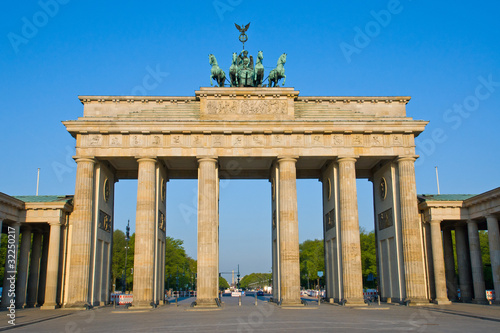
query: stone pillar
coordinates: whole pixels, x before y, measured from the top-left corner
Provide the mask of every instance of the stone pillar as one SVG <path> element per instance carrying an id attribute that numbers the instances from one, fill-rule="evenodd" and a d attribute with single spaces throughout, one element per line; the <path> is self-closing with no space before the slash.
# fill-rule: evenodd
<path id="1" fill-rule="evenodd" d="M 346 305 L 365 305 L 363 295 L 362 269 L 360 243 L 358 212 L 355 163 L 356 159 L 352 157 L 343 157 L 338 159 L 339 171 L 340 208 L 339 212 L 340 222 L 339 220 L 342 264 L 343 288 L 343 300 L 346 301 Z"/>
<path id="2" fill-rule="evenodd" d="M 278 195 L 279 205 L 279 227 L 280 259 L 281 305 L 284 306 L 294 306 L 301 305 L 300 294 L 300 273 L 299 250 L 298 218 L 297 211 L 296 169 L 296 158 L 288 157 L 283 157 L 278 159 L 279 177 L 279 191 Z"/>
<path id="3" fill-rule="evenodd" d="M 40 265 L 40 269 L 38 291 L 38 295 L 37 304 L 42 306 L 45 301 L 45 290 L 47 274 L 48 251 L 49 247 L 49 236 L 48 232 L 44 232 L 43 236 L 42 255 Z"/>
<path id="4" fill-rule="evenodd" d="M 90 269 L 91 263 L 92 230 L 93 222 L 94 181 L 94 168 L 95 160 L 91 158 L 76 158 L 77 165 L 76 180 L 74 202 L 74 209 L 71 218 L 71 222 L 73 230 L 72 235 L 69 277 L 68 277 L 71 282 L 68 287 L 67 307 L 82 307 L 89 302 Z"/>
<path id="5" fill-rule="evenodd" d="M 29 226 L 27 226 L 22 228 L 21 244 L 18 267 L 17 271 L 16 290 L 16 308 L 20 309 L 24 308 L 26 304 L 27 286 L 29 263 L 30 252 L 31 246 L 31 230 Z"/>
<path id="6" fill-rule="evenodd" d="M 469 243 L 469 247 L 471 264 L 473 284 L 474 296 L 473 303 L 482 304 L 488 304 L 486 297 L 485 285 L 483 268 L 481 252 L 479 236 L 477 222 L 472 220 L 467 221 Z"/>
<path id="7" fill-rule="evenodd" d="M 58 306 L 57 297 L 59 266 L 61 231 L 61 223 L 50 223 L 50 230 L 48 256 L 46 279 L 45 294 L 45 301 L 41 309 L 54 309 Z"/>
<path id="8" fill-rule="evenodd" d="M 37 303 L 39 283 L 40 261 L 42 249 L 42 233 L 36 231 L 33 235 L 33 240 L 31 257 L 30 264 L 28 282 L 27 305 L 29 307 L 36 307 Z"/>
<path id="9" fill-rule="evenodd" d="M 423 248 L 420 227 L 420 221 L 418 213 L 414 163 L 415 157 L 400 157 L 398 160 L 399 186 L 400 200 L 401 222 L 403 253 L 406 293 L 406 300 L 410 300 L 410 305 L 428 304 L 426 289 L 425 274 L 423 258 Z"/>
<path id="10" fill-rule="evenodd" d="M 215 298 L 218 298 L 218 289 L 219 285 L 218 276 L 218 228 L 219 222 L 217 218 L 218 205 L 217 190 L 218 183 L 217 170 L 218 159 L 210 157 L 198 158 L 198 227 L 197 282 L 197 306 L 204 307 L 216 307 Z"/>
<path id="11" fill-rule="evenodd" d="M 434 275 L 436 296 L 435 303 L 440 304 L 451 304 L 447 297 L 445 268 L 443 250 L 443 245 L 441 233 L 441 220 L 433 220 L 430 222 L 431 232 L 431 237 Z"/>
<path id="12" fill-rule="evenodd" d="M 133 304 L 134 307 L 150 307 L 154 299 L 154 276 L 156 237 L 155 231 L 156 227 L 155 219 L 156 213 L 156 188 L 155 184 L 156 178 L 156 159 L 152 158 L 141 158 L 137 160 L 139 164 L 136 221 L 135 246 L 134 267 L 134 278 L 133 293 L 134 297 Z"/>
<path id="13" fill-rule="evenodd" d="M 489 244 L 490 256 L 492 271 L 494 287 L 496 296 L 495 303 L 500 303 L 500 237 L 498 219 L 492 215 L 486 216 L 487 222 Z"/>
<path id="14" fill-rule="evenodd" d="M 450 226 L 443 229 L 443 240 L 444 254 L 445 268 L 446 282 L 448 293 L 448 298 L 452 301 L 458 301 L 456 278 L 455 271 L 455 266 L 453 245 Z"/>
<path id="15" fill-rule="evenodd" d="M 3 284 L 2 297 L 0 308 L 5 309 L 10 305 L 11 297 L 9 297 L 9 291 L 12 287 L 13 291 L 16 287 L 15 282 L 17 267 L 17 262 L 19 241 L 20 223 L 16 223 L 11 226 L 7 226 L 7 235 L 14 235 L 14 237 L 7 237 L 7 249 L 9 250 L 13 249 L 15 253 L 12 258 L 11 253 L 6 254 L 4 274 Z"/>
<path id="16" fill-rule="evenodd" d="M 472 302 L 471 274 L 470 261 L 469 253 L 467 245 L 467 236 L 466 227 L 462 225 L 455 227 L 456 248 L 459 278 L 460 294 L 462 302 Z"/>

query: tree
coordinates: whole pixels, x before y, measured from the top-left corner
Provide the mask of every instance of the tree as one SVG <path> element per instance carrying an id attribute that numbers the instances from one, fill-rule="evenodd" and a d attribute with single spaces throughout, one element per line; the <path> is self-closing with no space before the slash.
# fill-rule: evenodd
<path id="1" fill-rule="evenodd" d="M 181 240 L 170 237 L 166 237 L 166 258 L 165 263 L 166 287 L 167 289 L 171 288 L 177 290 L 195 289 L 195 278 L 197 270 L 197 265 L 196 261 L 187 255 L 183 247 L 183 241 Z"/>
<path id="2" fill-rule="evenodd" d="M 113 244 L 112 267 L 112 278 L 116 285 L 115 288 L 117 290 L 122 290 L 123 284 L 123 277 L 125 265 L 125 250 L 126 244 L 125 233 L 120 230 L 115 230 L 113 234 Z M 127 252 L 127 280 L 127 290 L 132 290 L 133 286 L 133 278 L 134 256 L 135 233 L 131 236 L 128 244 L 129 248 Z"/>
<path id="3" fill-rule="evenodd" d="M 367 233 L 364 228 L 360 228 L 360 243 L 361 251 L 362 273 L 364 286 L 370 288 L 376 288 L 376 281 L 367 281 L 367 278 L 370 273 L 374 276 L 377 276 L 376 247 L 375 235 L 374 231 Z"/>
<path id="4" fill-rule="evenodd" d="M 304 288 L 310 286 L 308 282 L 313 281 L 313 282 L 319 280 L 318 271 L 324 271 L 324 247 L 323 240 L 316 240 L 307 240 L 299 245 L 300 270 L 301 280 L 301 284 Z"/>
<path id="5" fill-rule="evenodd" d="M 219 279 L 219 289 L 224 290 L 229 288 L 230 287 L 228 282 L 227 281 L 224 277 L 220 276 Z"/>
<path id="6" fill-rule="evenodd" d="M 240 284 L 241 288 L 244 289 L 262 288 L 267 285 L 271 285 L 270 284 L 272 280 L 272 274 L 270 273 L 252 273 L 248 275 L 246 275 L 241 279 Z"/>

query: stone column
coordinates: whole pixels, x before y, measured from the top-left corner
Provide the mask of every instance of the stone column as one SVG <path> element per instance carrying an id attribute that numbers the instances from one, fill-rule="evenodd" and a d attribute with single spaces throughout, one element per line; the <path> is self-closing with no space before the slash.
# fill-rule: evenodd
<path id="1" fill-rule="evenodd" d="M 58 282 L 59 268 L 60 246 L 61 236 L 61 223 L 50 223 L 50 230 L 48 256 L 46 279 L 45 294 L 45 301 L 41 309 L 54 309 L 58 306 L 57 297 Z"/>
<path id="2" fill-rule="evenodd" d="M 456 248 L 459 278 L 460 294 L 462 302 L 472 302 L 471 275 L 470 260 L 469 253 L 467 245 L 467 236 L 466 227 L 462 225 L 455 227 Z"/>
<path id="3" fill-rule="evenodd" d="M 296 172 L 296 158 L 288 157 L 283 157 L 278 159 L 279 176 L 279 191 L 278 195 L 279 205 L 279 228 L 280 258 L 281 305 L 286 306 L 301 305 L 300 294 L 300 273 L 299 250 L 299 243 L 297 205 Z"/>
<path id="4" fill-rule="evenodd" d="M 443 250 L 443 245 L 441 233 L 441 220 L 433 220 L 430 222 L 431 232 L 431 237 L 434 275 L 436 296 L 435 303 L 440 304 L 451 304 L 447 297 L 446 282 L 445 268 Z"/>
<path id="5" fill-rule="evenodd" d="M 9 291 L 10 289 L 14 290 L 16 287 L 15 282 L 17 267 L 17 262 L 19 241 L 20 223 L 16 223 L 11 226 L 7 226 L 7 235 L 14 235 L 14 237 L 7 237 L 7 250 L 14 250 L 14 256 L 12 257 L 12 253 L 7 252 L 5 262 L 4 276 L 3 283 L 2 298 L 0 308 L 4 309 L 8 307 L 11 303 L 10 304 L 11 297 L 9 297 Z"/>
<path id="6" fill-rule="evenodd" d="M 27 282 L 31 244 L 31 229 L 28 225 L 22 228 L 21 244 L 19 262 L 17 271 L 16 290 L 16 308 L 21 309 L 25 307 L 26 303 L 27 286 Z"/>
<path id="7" fill-rule="evenodd" d="M 45 232 L 43 235 L 42 253 L 40 265 L 39 283 L 38 290 L 38 294 L 37 305 L 43 305 L 45 301 L 45 290 L 47 274 L 48 251 L 49 249 L 49 233 Z"/>
<path id="8" fill-rule="evenodd" d="M 137 160 L 139 164 L 136 221 L 135 246 L 134 267 L 134 278 L 133 293 L 134 297 L 133 304 L 134 307 L 150 307 L 154 299 L 154 273 L 155 259 L 156 235 L 155 231 L 156 227 L 155 218 L 156 214 L 155 210 L 156 189 L 155 183 L 156 179 L 156 159 L 152 158 L 141 158 Z"/>
<path id="9" fill-rule="evenodd" d="M 473 303 L 482 304 L 488 304 L 486 297 L 485 285 L 483 268 L 481 252 L 479 236 L 477 222 L 472 220 L 467 221 L 469 243 L 469 247 L 471 263 L 472 274 L 474 295 Z"/>
<path id="10" fill-rule="evenodd" d="M 94 189 L 94 168 L 95 160 L 91 158 L 76 158 L 77 165 L 76 180 L 74 202 L 74 209 L 71 218 L 71 222 L 73 230 L 72 235 L 69 277 L 68 277 L 71 282 L 68 287 L 67 307 L 82 307 L 89 302 L 90 271 L 92 238 Z"/>
<path id="11" fill-rule="evenodd" d="M 340 208 L 339 212 L 340 222 L 339 220 L 342 264 L 343 288 L 343 300 L 346 301 L 346 305 L 365 305 L 363 295 L 362 269 L 360 243 L 358 212 L 355 163 L 356 159 L 352 157 L 343 157 L 338 159 L 339 171 Z"/>
<path id="12" fill-rule="evenodd" d="M 198 169 L 198 252 L 197 256 L 198 260 L 197 267 L 197 306 L 206 307 L 216 307 L 215 299 L 218 295 L 218 226 L 219 222 L 217 218 L 218 205 L 217 190 L 218 181 L 217 172 L 218 159 L 210 157 L 203 157 L 198 159 L 199 166 Z"/>
<path id="13" fill-rule="evenodd" d="M 500 303 L 500 237 L 498 219 L 492 215 L 486 216 L 487 222 L 489 244 L 490 256 L 492 271 L 494 287 L 496 296 L 495 303 Z"/>
<path id="14" fill-rule="evenodd" d="M 400 157 L 398 160 L 399 186 L 400 200 L 401 222 L 403 253 L 406 293 L 406 300 L 410 300 L 410 305 L 424 304 L 428 304 L 426 289 L 425 274 L 423 258 L 423 250 L 420 226 L 420 221 L 418 213 L 414 165 L 415 157 Z"/>
<path id="15" fill-rule="evenodd" d="M 30 307 L 35 307 L 37 303 L 38 290 L 39 286 L 39 280 L 40 264 L 42 241 L 42 233 L 36 231 L 33 235 L 32 253 L 31 256 L 28 281 L 27 306 Z"/>
<path id="16" fill-rule="evenodd" d="M 456 279 L 455 272 L 455 266 L 453 245 L 450 226 L 443 228 L 443 238 L 444 254 L 445 268 L 446 282 L 448 293 L 448 297 L 452 302 L 458 300 Z"/>

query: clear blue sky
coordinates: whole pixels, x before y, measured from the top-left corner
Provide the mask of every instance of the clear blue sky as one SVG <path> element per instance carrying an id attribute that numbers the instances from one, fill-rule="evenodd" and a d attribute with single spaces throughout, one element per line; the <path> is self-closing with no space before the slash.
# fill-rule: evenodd
<path id="1" fill-rule="evenodd" d="M 353 1 L 255 1 L 233 0 L 207 1 L 62 1 L 41 0 L 4 3 L 0 21 L 0 69 L 3 87 L 0 91 L 1 154 L 0 173 L 0 191 L 12 195 L 35 194 L 37 168 L 41 168 L 40 194 L 73 194 L 76 166 L 72 159 L 75 142 L 60 122 L 82 116 L 83 109 L 77 95 L 128 95 L 138 92 L 149 69 L 157 69 L 166 73 L 154 88 L 147 91 L 149 95 L 193 96 L 196 88 L 209 85 L 208 53 L 214 53 L 223 69 L 228 70 L 232 53 L 242 50 L 233 23 L 244 24 L 251 22 L 246 47 L 253 55 L 263 50 L 265 67 L 273 67 L 281 53 L 287 52 L 286 85 L 300 90 L 301 95 L 374 96 L 408 95 L 413 97 L 406 109 L 410 117 L 431 121 L 426 130 L 418 139 L 418 153 L 422 156 L 416 167 L 418 193 L 433 193 L 437 192 L 434 167 L 439 165 L 441 193 L 480 193 L 500 186 L 500 164 L 498 126 L 500 122 L 500 4 L 496 1 Z M 234 270 L 239 262 L 243 273 L 270 271 L 270 184 L 266 181 L 233 181 L 221 183 L 220 224 L 220 268 L 224 271 Z M 168 185 L 167 235 L 184 240 L 188 254 L 196 257 L 196 198 L 196 181 L 171 181 Z M 321 238 L 321 192 L 318 180 L 299 180 L 299 240 Z M 116 186 L 116 227 L 123 230 L 128 218 L 134 230 L 136 181 L 120 181 Z M 358 182 L 360 225 L 368 230 L 373 230 L 373 219 L 370 182 L 363 180 Z"/>

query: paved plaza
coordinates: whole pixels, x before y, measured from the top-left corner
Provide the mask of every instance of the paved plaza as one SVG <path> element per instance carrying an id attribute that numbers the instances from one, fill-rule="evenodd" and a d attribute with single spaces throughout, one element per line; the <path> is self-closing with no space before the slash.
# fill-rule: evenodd
<path id="1" fill-rule="evenodd" d="M 445 332 L 497 332 L 500 324 L 500 306 L 479 305 L 456 303 L 446 306 L 435 305 L 418 307 L 382 304 L 359 308 L 352 308 L 322 303 L 318 308 L 316 302 L 311 301 L 308 306 L 301 309 L 282 309 L 266 301 L 268 297 L 259 297 L 257 307 L 253 297 L 243 297 L 241 308 L 237 298 L 223 297 L 224 305 L 220 310 L 197 310 L 189 307 L 194 298 L 181 300 L 176 308 L 175 303 L 154 309 L 126 310 L 123 305 L 115 308 L 111 306 L 98 308 L 88 311 L 62 309 L 42 311 L 35 309 L 17 310 L 16 327 L 7 324 L 6 312 L 0 312 L 4 318 L 0 326 L 0 331 L 21 332 L 202 332 L 358 332 L 376 331 Z"/>

